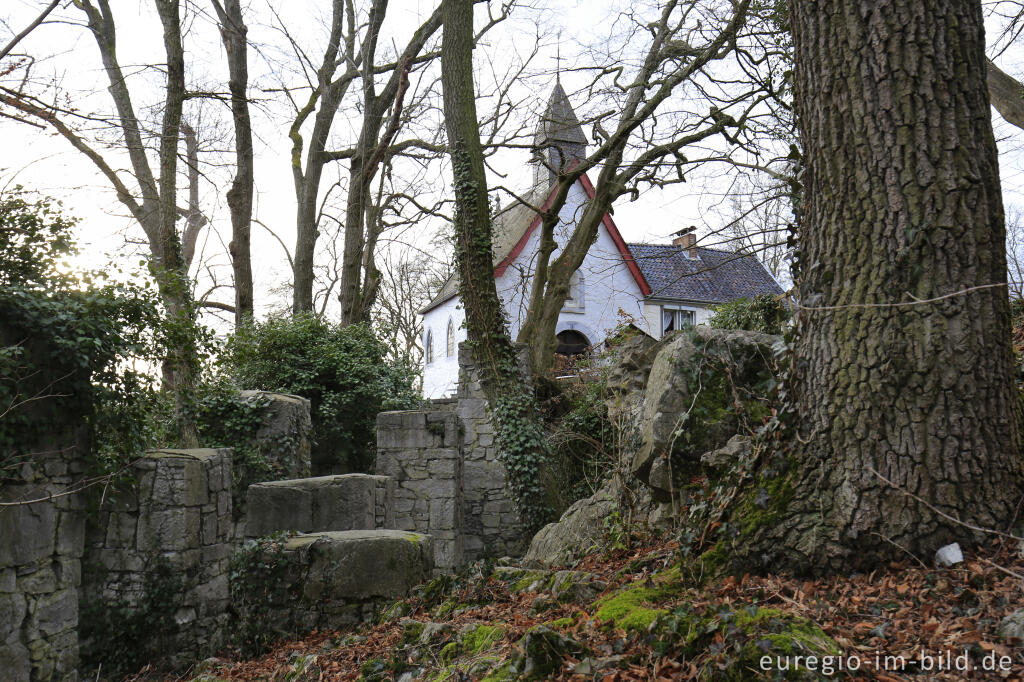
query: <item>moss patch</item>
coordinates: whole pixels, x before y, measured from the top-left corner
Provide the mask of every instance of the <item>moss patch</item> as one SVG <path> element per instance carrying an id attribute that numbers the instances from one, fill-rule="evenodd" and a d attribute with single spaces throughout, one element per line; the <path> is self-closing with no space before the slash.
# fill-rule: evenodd
<path id="1" fill-rule="evenodd" d="M 648 607 L 669 598 L 668 590 L 660 588 L 632 587 L 611 596 L 603 598 L 596 603 L 599 607 L 595 614 L 596 618 L 628 631 L 646 631 L 659 617 L 669 613 L 666 609 Z"/>

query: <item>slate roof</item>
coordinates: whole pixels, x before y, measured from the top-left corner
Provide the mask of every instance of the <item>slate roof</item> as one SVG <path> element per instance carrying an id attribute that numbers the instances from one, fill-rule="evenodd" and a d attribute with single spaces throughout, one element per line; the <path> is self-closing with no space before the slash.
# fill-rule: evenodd
<path id="1" fill-rule="evenodd" d="M 537 214 L 530 207 L 516 200 L 514 203 L 500 210 L 493 220 L 492 227 L 492 260 L 497 267 L 512 250 Z M 458 277 L 454 273 L 444 284 L 436 295 L 419 313 L 425 313 L 450 299 L 458 293 Z M 521 198 L 531 205 L 539 206 L 544 202 L 549 188 L 536 187 Z"/>
<path id="2" fill-rule="evenodd" d="M 535 146 L 541 146 L 547 143 L 556 142 L 565 142 L 586 145 L 587 139 L 567 95 L 560 82 L 556 81 L 545 110 L 542 115 L 535 134 L 534 142 Z"/>
<path id="3" fill-rule="evenodd" d="M 685 300 L 695 302 L 722 303 L 739 298 L 767 294 L 777 295 L 784 292 L 780 286 L 756 258 L 726 251 L 697 247 L 697 258 L 691 260 L 683 247 L 674 245 L 628 244 L 637 264 L 653 291 L 648 298 Z"/>

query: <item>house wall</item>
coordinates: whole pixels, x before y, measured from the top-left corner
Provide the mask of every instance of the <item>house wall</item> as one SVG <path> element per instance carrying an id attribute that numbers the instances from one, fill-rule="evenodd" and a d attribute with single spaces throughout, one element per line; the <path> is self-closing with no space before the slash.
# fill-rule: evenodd
<path id="1" fill-rule="evenodd" d="M 466 330 L 464 326 L 464 311 L 461 306 L 459 297 L 457 296 L 424 314 L 423 346 L 425 350 L 428 329 L 433 332 L 434 358 L 433 362 L 427 363 L 424 355 L 423 397 L 430 399 L 441 398 L 454 396 L 457 388 L 459 371 L 458 352 L 458 344 L 466 340 Z M 451 356 L 447 355 L 446 336 L 449 319 L 453 322 L 455 338 L 455 348 Z"/>
<path id="2" fill-rule="evenodd" d="M 695 324 L 705 324 L 715 312 L 706 303 L 688 302 L 656 302 L 644 301 L 643 306 L 643 316 L 646 320 L 648 332 L 656 339 L 660 339 L 662 335 L 661 317 L 662 311 L 662 306 L 666 304 L 674 307 L 689 308 L 695 310 Z"/>
<path id="3" fill-rule="evenodd" d="M 640 290 L 603 223 L 596 239 L 579 270 L 582 277 L 583 310 L 562 310 L 555 333 L 568 329 L 579 330 L 594 344 L 602 342 L 617 325 L 625 320 L 619 315 L 619 310 L 633 317 L 637 326 L 645 326 Z M 515 339 L 524 321 L 529 301 L 529 288 L 539 246 L 540 230 L 536 229 L 530 236 L 524 248 L 496 282 L 498 293 L 509 313 L 510 333 Z M 555 237 L 558 247 L 552 257 L 558 256 L 582 214 L 587 196 L 581 184 L 577 182 L 570 191 L 555 231 Z"/>

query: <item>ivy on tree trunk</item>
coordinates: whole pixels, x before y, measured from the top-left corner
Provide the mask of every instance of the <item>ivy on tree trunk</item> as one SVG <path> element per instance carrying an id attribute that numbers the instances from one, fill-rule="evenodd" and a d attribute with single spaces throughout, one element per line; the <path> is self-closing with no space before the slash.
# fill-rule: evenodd
<path id="1" fill-rule="evenodd" d="M 528 530 L 536 530 L 550 519 L 551 512 L 544 499 L 540 473 L 548 455 L 541 417 L 528 380 L 519 370 L 516 353 L 507 332 L 503 310 L 495 286 L 491 244 L 492 237 L 486 179 L 476 111 L 472 58 L 473 42 L 473 0 L 443 0 L 442 79 L 445 121 L 454 175 L 456 258 L 460 282 L 460 294 L 465 310 L 468 341 L 494 421 L 498 447 L 519 513 Z"/>

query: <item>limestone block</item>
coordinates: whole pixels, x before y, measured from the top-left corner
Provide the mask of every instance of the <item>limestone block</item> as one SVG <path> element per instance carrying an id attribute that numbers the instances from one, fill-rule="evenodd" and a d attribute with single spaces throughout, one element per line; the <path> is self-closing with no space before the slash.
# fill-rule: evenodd
<path id="1" fill-rule="evenodd" d="M 77 590 L 72 587 L 59 591 L 36 600 L 35 609 L 30 627 L 34 626 L 38 631 L 47 636 L 76 628 L 78 620 L 78 599 Z"/>
<path id="2" fill-rule="evenodd" d="M 500 463 L 481 461 L 468 461 L 463 464 L 463 488 L 468 496 L 490 490 L 503 490 L 506 485 L 506 477 L 504 467 Z"/>
<path id="3" fill-rule="evenodd" d="M 56 512 L 51 502 L 38 503 L 0 508 L 0 567 L 24 565 L 48 556 L 54 552 L 56 532 Z M 37 486 L 26 486 L 10 485 L 0 490 L 0 500 L 7 502 L 35 500 L 46 497 L 46 490 Z"/>
<path id="4" fill-rule="evenodd" d="M 261 426 L 257 432 L 255 438 L 263 455 L 279 466 L 287 478 L 296 478 L 309 476 L 311 464 L 311 405 L 309 400 L 300 396 L 259 391 L 241 391 L 243 399 L 259 396 L 270 400 L 269 404 L 265 407 L 261 416 Z"/>
<path id="5" fill-rule="evenodd" d="M 339 530 L 366 530 L 375 528 L 377 524 L 378 510 L 390 506 L 394 488 L 387 477 L 362 474 L 348 474 L 262 483 L 250 486 L 248 501 L 247 537 L 256 537 L 280 530 L 292 530 L 302 532 L 313 532 Z"/>
<path id="6" fill-rule="evenodd" d="M 312 485 L 313 497 L 313 508 L 312 531 L 357 530 L 369 530 L 375 528 L 376 490 L 377 477 L 363 474 L 350 474 L 304 480 L 318 482 Z"/>
<path id="7" fill-rule="evenodd" d="M 17 593 L 0 594 L 0 644 L 7 643 L 18 638 L 18 632 L 26 614 L 27 604 L 25 597 Z"/>
<path id="8" fill-rule="evenodd" d="M 30 654 L 27 648 L 19 642 L 12 642 L 0 647 L 0 670 L 4 671 L 5 678 L 12 680 L 28 680 L 30 676 L 31 664 Z"/>
<path id="9" fill-rule="evenodd" d="M 310 532 L 312 525 L 312 493 L 306 489 L 287 486 L 290 481 L 280 481 L 255 484 L 251 485 L 247 492 L 247 513 L 245 533 L 247 537 L 261 537 L 280 530 L 290 530 L 302 532 Z"/>
<path id="10" fill-rule="evenodd" d="M 291 539 L 285 544 L 285 551 L 295 553 L 308 567 L 303 588 L 303 600 L 314 602 L 329 600 L 361 600 L 375 598 L 395 598 L 405 595 L 410 588 L 429 577 L 433 567 L 433 545 L 430 536 L 394 530 L 355 530 L 309 534 Z"/>
<path id="11" fill-rule="evenodd" d="M 138 518 L 136 514 L 115 512 L 109 515 L 107 522 L 107 530 L 104 545 L 109 548 L 130 548 L 135 547 L 135 535 Z"/>
<path id="12" fill-rule="evenodd" d="M 198 545 L 199 535 L 198 513 L 188 514 L 189 510 L 182 508 L 144 510 L 139 519 L 136 547 L 141 552 L 156 552 L 182 550 Z"/>

